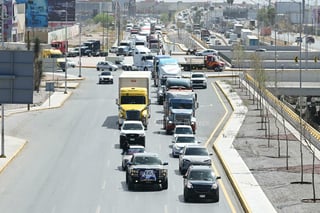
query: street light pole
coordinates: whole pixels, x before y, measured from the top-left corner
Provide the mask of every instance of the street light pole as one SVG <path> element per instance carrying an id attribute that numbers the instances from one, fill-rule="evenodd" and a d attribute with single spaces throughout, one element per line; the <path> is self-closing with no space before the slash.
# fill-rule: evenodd
<path id="1" fill-rule="evenodd" d="M 65 54 L 65 89 L 64 94 L 67 94 L 67 67 L 68 69 L 67 62 L 67 54 Z M 68 3 L 66 2 L 65 17 L 65 41 L 66 43 L 68 38 L 67 35 L 67 19 L 68 11 L 67 13 Z"/>
<path id="2" fill-rule="evenodd" d="M 82 67 L 81 56 L 81 38 L 82 30 L 81 21 L 81 17 L 79 20 L 79 73 L 78 77 L 82 77 L 81 72 Z"/>

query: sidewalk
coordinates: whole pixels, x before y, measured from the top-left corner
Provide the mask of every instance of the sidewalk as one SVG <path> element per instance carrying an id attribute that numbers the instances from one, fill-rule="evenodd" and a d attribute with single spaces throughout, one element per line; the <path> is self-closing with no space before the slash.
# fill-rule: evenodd
<path id="1" fill-rule="evenodd" d="M 244 88 L 239 88 L 239 85 L 229 85 L 220 81 L 219 86 L 227 97 L 234 110 L 233 115 L 215 143 L 214 148 L 219 156 L 228 176 L 236 191 L 244 209 L 247 212 L 319 212 L 319 200 L 313 203 L 312 179 L 312 154 L 306 144 L 309 140 L 304 140 L 302 147 L 299 139 L 301 134 L 287 122 L 283 122 L 282 117 L 267 104 L 265 105 L 270 111 L 268 115 L 270 126 L 270 137 L 265 134 L 265 126 L 261 124 L 260 110 L 258 110 L 252 99 L 252 89 L 248 88 L 251 92 L 251 97 Z M 314 150 L 316 158 L 315 163 L 315 187 L 316 197 L 320 189 L 319 154 L 319 150 Z M 310 184 L 301 184 L 301 160 L 300 153 L 303 152 L 304 181 Z M 288 155 L 286 152 L 288 146 Z"/>

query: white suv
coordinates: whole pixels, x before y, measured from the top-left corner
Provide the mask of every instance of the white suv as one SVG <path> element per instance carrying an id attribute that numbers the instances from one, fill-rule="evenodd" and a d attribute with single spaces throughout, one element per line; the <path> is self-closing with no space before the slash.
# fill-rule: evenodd
<path id="1" fill-rule="evenodd" d="M 198 87 L 207 88 L 207 77 L 205 73 L 201 72 L 195 72 L 191 74 L 191 80 L 192 86 L 193 88 Z"/>
<path id="2" fill-rule="evenodd" d="M 146 138 L 145 128 L 142 122 L 141 121 L 137 121 L 131 120 L 129 121 L 124 121 L 121 127 L 120 134 L 120 148 L 123 149 L 126 141 L 127 141 L 129 145 L 138 145 L 145 146 L 145 136 Z"/>

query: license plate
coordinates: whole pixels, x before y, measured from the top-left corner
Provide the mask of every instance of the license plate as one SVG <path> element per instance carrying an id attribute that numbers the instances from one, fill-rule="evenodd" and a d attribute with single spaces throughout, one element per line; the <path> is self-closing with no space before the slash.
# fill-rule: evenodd
<path id="1" fill-rule="evenodd" d="M 144 181 L 156 181 L 156 178 L 155 174 L 153 170 L 145 170 L 145 171 L 141 173 L 141 180 Z"/>
<path id="2" fill-rule="evenodd" d="M 133 138 L 128 139 L 131 141 L 135 141 L 135 139 Z"/>
<path id="3" fill-rule="evenodd" d="M 200 198 L 205 198 L 207 196 L 205 195 L 199 195 Z"/>

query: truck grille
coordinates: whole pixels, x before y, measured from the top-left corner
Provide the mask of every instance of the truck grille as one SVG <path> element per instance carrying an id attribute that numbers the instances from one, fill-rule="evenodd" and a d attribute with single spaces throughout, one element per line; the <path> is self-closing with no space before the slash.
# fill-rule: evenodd
<path id="1" fill-rule="evenodd" d="M 191 121 L 190 115 L 178 114 L 176 114 L 175 117 L 175 124 L 178 125 L 176 124 L 184 125 L 184 124 L 186 125 L 190 125 Z"/>

